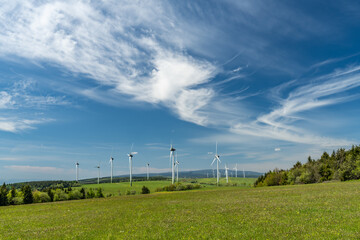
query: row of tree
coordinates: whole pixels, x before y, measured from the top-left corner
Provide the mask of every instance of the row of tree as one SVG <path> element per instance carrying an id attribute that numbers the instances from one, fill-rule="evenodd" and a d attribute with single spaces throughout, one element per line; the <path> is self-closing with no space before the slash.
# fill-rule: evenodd
<path id="1" fill-rule="evenodd" d="M 5 183 L 0 187 L 0 206 L 25 204 L 58 201 L 73 200 L 91 198 L 100 198 L 105 197 L 103 193 L 102 188 L 98 188 L 94 190 L 90 188 L 89 190 L 82 188 L 79 190 L 74 190 L 70 187 L 66 188 L 54 188 L 56 189 L 49 188 L 42 191 L 37 190 L 33 191 L 30 185 L 23 185 L 19 191 L 13 186 L 9 190 Z"/>
<path id="2" fill-rule="evenodd" d="M 281 170 L 277 169 L 268 172 L 258 178 L 255 183 L 255 186 L 269 186 L 293 184 L 301 184 L 316 183 L 333 180 L 338 180 L 345 181 L 349 180 L 360 179 L 360 146 L 352 146 L 352 148 L 348 150 L 342 148 L 335 151 L 330 155 L 325 151 L 320 158 L 316 160 L 309 156 L 307 162 L 304 164 L 298 161 L 290 170 Z"/>

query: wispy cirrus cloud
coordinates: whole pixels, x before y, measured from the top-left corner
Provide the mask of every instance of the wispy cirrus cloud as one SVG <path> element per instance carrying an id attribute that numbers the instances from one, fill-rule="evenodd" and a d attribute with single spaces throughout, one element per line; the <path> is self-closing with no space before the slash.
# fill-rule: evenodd
<path id="1" fill-rule="evenodd" d="M 356 84 L 358 70 L 354 68 L 318 78 L 312 83 L 299 85 L 284 98 L 274 95 L 272 100 L 277 101 L 278 107 L 268 113 L 252 110 L 242 95 L 253 96 L 257 93 L 245 93 L 249 88 L 245 86 L 235 94 L 229 93 L 225 94 L 220 85 L 244 78 L 243 69 L 237 65 L 225 79 L 214 81 L 223 71 L 224 65 L 213 60 L 225 44 L 231 46 L 226 49 L 233 55 L 234 50 L 242 52 L 229 60 L 222 59 L 227 66 L 236 58 L 248 66 L 246 60 L 259 67 L 268 67 L 286 72 L 290 69 L 303 69 L 288 56 L 293 52 L 284 51 L 276 55 L 276 38 L 270 38 L 274 30 L 280 36 L 298 40 L 326 34 L 329 29 L 324 24 L 300 11 L 296 11 L 285 4 L 270 3 L 265 4 L 251 1 L 234 2 L 229 0 L 223 7 L 227 11 L 217 13 L 196 3 L 189 4 L 178 9 L 164 2 L 142 2 L 124 1 L 120 4 L 115 1 L 101 3 L 82 1 L 73 2 L 69 1 L 27 2 L 14 1 L 1 8 L 0 55 L 4 58 L 14 56 L 57 67 L 72 75 L 72 80 L 65 80 L 69 90 L 97 101 L 113 105 L 123 101 L 164 106 L 181 119 L 200 125 L 226 129 L 232 133 L 264 137 L 300 143 L 322 143 L 326 145 L 336 144 L 334 139 L 311 134 L 297 125 L 298 119 L 304 119 L 299 113 L 351 100 L 353 96 L 337 95 L 359 86 Z M 242 38 L 230 41 L 220 41 L 219 35 L 229 39 L 233 36 L 222 30 L 227 24 L 229 11 L 239 11 L 231 21 L 237 26 L 241 26 Z M 4 94 L 2 106 L 11 106 L 13 98 Z M 271 9 L 280 8 L 283 14 L 274 16 Z M 37 101 L 55 102 L 59 99 L 43 98 Z M 348 140 L 341 140 L 336 143 L 349 144 Z M 284 21 L 295 14 L 290 23 Z M 184 14 L 189 10 L 195 14 L 189 15 Z M 293 67 L 283 68 L 281 63 Z M 90 84 L 77 84 L 87 80 Z M 265 17 L 272 21 L 264 21 Z"/>
<path id="2" fill-rule="evenodd" d="M 37 125 L 45 123 L 52 121 L 52 119 L 27 119 L 10 117 L 8 118 L 4 117 L 0 117 L 0 129 L 1 131 L 12 132 L 14 133 L 29 129 L 33 129 Z"/>
<path id="3" fill-rule="evenodd" d="M 360 96 L 355 93 L 349 93 L 348 91 L 360 87 L 360 66 L 354 66 L 340 70 L 312 79 L 308 84 L 297 87 L 289 93 L 287 98 L 279 98 L 279 90 L 284 88 L 283 84 L 279 89 L 273 89 L 276 94 L 273 97 L 280 105 L 269 113 L 259 116 L 256 120 L 246 124 L 238 124 L 233 127 L 232 131 L 239 133 L 276 139 L 301 143 L 316 144 L 320 144 L 324 146 L 346 146 L 352 144 L 352 142 L 344 139 L 334 139 L 327 137 L 322 137 L 315 135 L 304 129 L 296 126 L 296 122 L 307 120 L 300 114 L 314 109 L 342 103 L 356 99 Z M 295 84 L 295 81 L 289 84 Z"/>

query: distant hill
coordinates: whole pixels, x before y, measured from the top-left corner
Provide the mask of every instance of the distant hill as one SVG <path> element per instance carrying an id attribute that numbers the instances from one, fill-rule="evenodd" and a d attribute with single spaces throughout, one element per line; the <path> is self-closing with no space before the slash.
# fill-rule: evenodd
<path id="1" fill-rule="evenodd" d="M 185 171 L 179 172 L 179 178 L 205 178 L 210 177 L 208 178 L 216 177 L 216 170 L 208 169 L 203 170 Z M 162 180 L 171 178 L 171 172 L 167 172 L 163 173 L 149 173 L 150 180 Z M 129 181 L 129 175 L 127 174 L 125 175 L 119 175 L 113 177 L 113 182 L 120 182 Z M 245 171 L 245 178 L 257 178 L 264 174 L 257 172 L 249 171 Z M 134 181 L 146 181 L 146 173 L 142 174 L 133 174 Z M 88 184 L 97 183 L 97 178 L 91 178 L 89 179 L 83 179 L 78 182 L 81 184 Z M 110 177 L 104 177 L 100 179 L 100 183 L 110 182 Z M 235 177 L 235 171 L 229 170 L 229 177 Z M 220 168 L 221 177 L 225 177 L 225 170 Z M 243 171 L 238 171 L 238 178 L 243 177 Z"/>
<path id="2" fill-rule="evenodd" d="M 14 183 L 10 184 L 16 187 L 16 188 L 20 188 L 25 185 L 28 184 L 33 188 L 41 190 L 41 189 L 59 187 L 63 187 L 78 186 L 82 184 L 92 184 L 97 183 L 98 179 L 96 178 L 83 179 L 79 180 L 79 184 L 74 181 L 65 181 L 61 180 L 55 181 L 27 181 Z M 179 178 L 208 178 L 216 177 L 216 170 L 208 169 L 203 170 L 185 171 L 179 172 Z M 149 173 L 150 180 L 154 181 L 159 180 L 165 180 L 171 178 L 171 172 L 167 172 L 163 173 Z M 127 174 L 125 175 L 119 175 L 113 177 L 113 182 L 125 182 L 129 181 L 129 175 Z M 249 171 L 245 171 L 245 178 L 257 178 L 264 174 L 257 172 Z M 133 174 L 133 181 L 146 181 L 146 174 Z M 110 183 L 110 176 L 100 178 L 100 183 Z M 235 177 L 235 171 L 229 169 L 229 177 Z M 225 170 L 220 168 L 221 177 L 225 177 Z M 243 177 L 243 171 L 238 171 L 238 178 Z"/>
<path id="3" fill-rule="evenodd" d="M 185 171 L 183 171 L 179 172 L 179 178 L 205 178 L 210 177 L 208 178 L 214 177 L 213 174 L 214 174 L 216 178 L 216 168 L 213 172 L 213 169 L 207 169 L 203 170 Z M 245 177 L 248 178 L 256 178 L 264 174 L 262 173 L 250 171 L 245 171 Z M 163 173 L 151 173 L 150 176 L 158 176 L 171 177 L 171 172 L 167 172 Z M 229 176 L 235 177 L 235 171 L 231 170 L 228 170 Z M 223 169 L 219 169 L 221 176 L 225 177 L 225 170 Z M 142 177 L 146 177 L 146 174 L 135 174 L 132 176 Z M 237 173 L 238 177 L 243 177 L 243 171 L 238 171 Z M 118 177 L 127 177 L 130 175 L 122 175 Z"/>

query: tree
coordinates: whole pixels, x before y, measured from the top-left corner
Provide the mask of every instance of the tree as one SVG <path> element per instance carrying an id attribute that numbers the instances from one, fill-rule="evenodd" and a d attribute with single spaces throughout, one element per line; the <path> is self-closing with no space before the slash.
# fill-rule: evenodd
<path id="1" fill-rule="evenodd" d="M 51 203 L 54 199 L 54 194 L 51 188 L 50 187 L 47 191 L 48 196 L 50 197 L 50 198 Z"/>
<path id="2" fill-rule="evenodd" d="M 24 196 L 23 198 L 24 204 L 29 204 L 34 202 L 34 200 L 31 187 L 29 185 L 25 185 L 23 189 L 23 196 Z"/>
<path id="3" fill-rule="evenodd" d="M 4 206 L 8 205 L 8 199 L 7 197 L 8 191 L 6 187 L 6 185 L 4 182 L 2 186 L 0 189 L 0 206 Z"/>
<path id="4" fill-rule="evenodd" d="M 141 194 L 149 194 L 150 192 L 149 187 L 148 189 L 145 185 L 144 187 L 143 185 Z"/>
<path id="5" fill-rule="evenodd" d="M 84 188 L 81 188 L 80 191 L 81 195 L 82 193 L 81 199 L 85 199 L 86 197 L 86 192 Z"/>

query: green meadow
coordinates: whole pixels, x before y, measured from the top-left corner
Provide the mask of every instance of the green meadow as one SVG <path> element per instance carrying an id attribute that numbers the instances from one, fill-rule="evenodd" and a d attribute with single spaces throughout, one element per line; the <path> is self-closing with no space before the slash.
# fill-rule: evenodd
<path id="1" fill-rule="evenodd" d="M 125 195 L 127 191 L 136 191 L 136 194 L 140 194 L 143 186 L 148 187 L 151 193 L 154 193 L 157 188 L 166 186 L 171 184 L 171 181 L 134 181 L 131 188 L 129 182 L 111 183 L 91 184 L 87 184 L 80 186 L 86 189 L 91 189 L 89 188 L 95 189 L 101 187 L 104 191 L 105 195 L 109 194 L 116 195 Z M 232 185 L 235 185 L 238 187 L 250 187 L 255 183 L 256 178 L 229 178 L 229 184 L 227 184 L 225 179 L 220 179 L 220 187 L 236 187 Z M 198 179 L 182 179 L 178 182 L 185 185 L 188 184 L 199 184 L 203 187 L 199 190 L 205 190 L 212 189 L 216 187 L 216 179 L 210 178 L 200 178 Z M 74 189 L 79 189 L 78 187 Z"/>
<path id="2" fill-rule="evenodd" d="M 254 188 L 246 187 L 206 186 L 202 190 L 175 192 L 166 192 L 154 193 L 147 195 L 121 196 L 99 199 L 92 199 L 25 205 L 0 207 L 0 239 L 358 239 L 360 235 L 360 181 L 313 184 Z M 150 185 L 143 182 L 138 186 Z"/>

